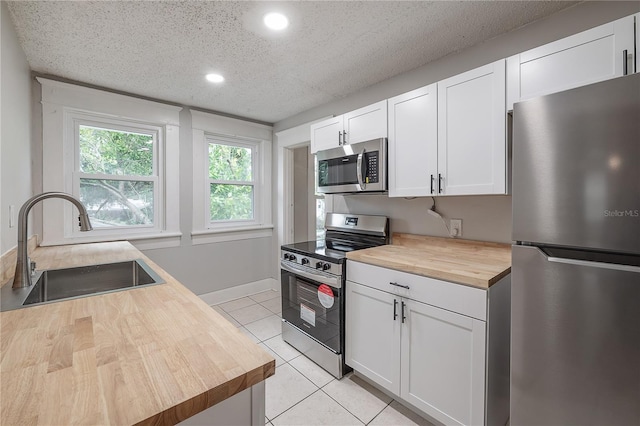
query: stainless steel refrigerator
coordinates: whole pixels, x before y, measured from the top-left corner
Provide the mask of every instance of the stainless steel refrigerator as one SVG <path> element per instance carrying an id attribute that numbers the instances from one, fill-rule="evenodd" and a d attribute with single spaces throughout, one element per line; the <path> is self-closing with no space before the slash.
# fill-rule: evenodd
<path id="1" fill-rule="evenodd" d="M 515 104 L 513 116 L 513 217 L 511 375 L 511 425 L 640 425 L 640 74 L 635 74 Z"/>

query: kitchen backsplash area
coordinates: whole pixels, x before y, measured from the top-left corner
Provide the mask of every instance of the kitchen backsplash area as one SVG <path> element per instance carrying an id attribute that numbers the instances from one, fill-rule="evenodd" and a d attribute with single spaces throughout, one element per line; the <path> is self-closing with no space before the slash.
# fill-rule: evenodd
<path id="1" fill-rule="evenodd" d="M 361 195 L 333 195 L 333 208 L 333 212 L 376 215 L 383 215 L 390 218 L 390 232 L 397 232 L 446 237 L 450 235 L 440 219 L 427 213 L 433 204 L 432 197 L 419 197 L 411 199 L 399 198 L 390 198 L 385 194 L 365 194 Z M 511 242 L 511 227 L 512 221 L 511 196 L 462 196 L 458 197 L 435 197 L 436 209 L 448 223 L 452 219 L 462 219 L 462 233 L 461 238 L 465 239 L 509 243 Z"/>

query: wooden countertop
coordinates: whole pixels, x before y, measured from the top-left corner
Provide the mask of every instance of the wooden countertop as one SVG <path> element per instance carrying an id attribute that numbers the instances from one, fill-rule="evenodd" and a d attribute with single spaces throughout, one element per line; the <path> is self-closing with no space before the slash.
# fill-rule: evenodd
<path id="1" fill-rule="evenodd" d="M 392 237 L 392 245 L 388 245 L 355 251 L 347 253 L 348 259 L 401 271 L 486 289 L 511 272 L 511 246 L 506 244 L 406 234 L 394 233 Z"/>
<path id="2" fill-rule="evenodd" d="M 195 295 L 127 242 L 106 243 L 37 248 L 32 255 L 41 270 L 143 258 L 167 283 L 0 313 L 0 384 L 1 388 L 0 409 L 3 424 L 41 424 L 56 425 L 79 424 L 174 424 L 264 380 L 275 373 L 274 359 Z"/>

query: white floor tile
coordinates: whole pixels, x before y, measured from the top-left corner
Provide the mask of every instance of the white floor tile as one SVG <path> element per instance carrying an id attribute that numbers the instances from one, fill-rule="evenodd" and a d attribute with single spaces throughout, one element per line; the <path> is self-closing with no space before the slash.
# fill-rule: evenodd
<path id="1" fill-rule="evenodd" d="M 288 362 L 297 357 L 301 355 L 301 353 L 282 339 L 281 334 L 280 334 L 269 339 L 263 342 L 286 361 Z"/>
<path id="2" fill-rule="evenodd" d="M 378 416 L 373 419 L 369 425 L 374 426 L 434 426 L 433 424 L 394 400 L 390 405 L 385 408 Z"/>
<path id="3" fill-rule="evenodd" d="M 274 357 L 276 364 L 276 368 L 286 363 L 285 362 L 285 361 L 272 350 L 263 343 L 259 343 L 259 347 L 260 346 L 272 356 Z"/>
<path id="4" fill-rule="evenodd" d="M 305 356 L 301 355 L 287 362 L 311 381 L 318 387 L 322 387 L 334 380 L 334 377 L 322 368 Z"/>
<path id="5" fill-rule="evenodd" d="M 290 408 L 319 389 L 301 374 L 292 367 L 286 363 L 276 368 L 276 374 L 266 379 L 266 404 L 265 413 L 266 417 L 273 421 L 277 416 Z"/>
<path id="6" fill-rule="evenodd" d="M 329 425 L 333 426 L 344 425 L 349 425 L 362 426 L 363 424 L 354 416 L 333 400 L 322 391 L 318 391 L 271 421 L 274 426 L 297 425 Z"/>
<path id="7" fill-rule="evenodd" d="M 279 297 L 273 299 L 261 302 L 260 303 L 260 304 L 274 313 L 280 315 L 282 311 L 282 302 L 280 298 Z"/>
<path id="8" fill-rule="evenodd" d="M 223 309 L 227 312 L 231 312 L 257 303 L 254 300 L 248 297 L 244 297 L 242 298 L 236 299 L 228 302 L 222 303 L 217 306 Z"/>
<path id="9" fill-rule="evenodd" d="M 272 312 L 258 304 L 255 304 L 229 312 L 232 317 L 241 324 L 244 325 L 251 323 L 270 316 L 275 316 Z M 249 331 L 253 332 L 250 328 Z"/>
<path id="10" fill-rule="evenodd" d="M 387 406 L 392 399 L 380 391 L 356 376 L 352 374 L 339 380 L 335 380 L 323 387 L 323 391 L 337 401 L 350 412 L 356 416 L 359 420 L 366 424 L 370 422 L 375 417 Z"/>
<path id="11" fill-rule="evenodd" d="M 239 330 L 242 332 L 246 335 L 255 343 L 259 343 L 260 341 L 259 339 L 244 327 L 240 325 Z"/>
<path id="12" fill-rule="evenodd" d="M 269 311 L 267 311 L 270 315 L 266 317 L 250 323 L 244 323 L 245 327 L 261 341 L 264 341 L 282 333 L 282 322 L 281 318 L 273 314 Z"/>
<path id="13" fill-rule="evenodd" d="M 237 327 L 241 327 L 241 324 L 232 317 L 226 312 L 224 310 L 217 306 L 212 306 L 213 309 L 230 322 L 235 326 Z"/>
<path id="14" fill-rule="evenodd" d="M 280 292 L 272 290 L 269 290 L 261 292 L 248 296 L 255 301 L 259 303 L 261 303 L 265 301 L 271 300 L 275 298 L 280 299 Z"/>

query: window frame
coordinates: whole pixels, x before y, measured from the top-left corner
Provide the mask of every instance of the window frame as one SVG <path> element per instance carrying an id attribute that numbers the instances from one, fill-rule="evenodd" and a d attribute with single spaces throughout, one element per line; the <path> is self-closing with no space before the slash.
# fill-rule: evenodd
<path id="1" fill-rule="evenodd" d="M 207 166 L 205 171 L 205 180 L 207 184 L 205 190 L 207 194 L 208 202 L 205 202 L 205 217 L 207 221 L 207 229 L 213 229 L 257 225 L 260 223 L 262 203 L 262 191 L 259 183 L 261 155 L 259 141 L 253 141 L 242 139 L 209 134 L 205 134 L 205 144 L 206 160 Z M 211 184 L 226 184 L 235 185 L 252 186 L 253 191 L 252 208 L 253 217 L 249 219 L 211 220 L 211 211 L 210 206 L 211 202 L 210 190 Z M 212 179 L 209 172 L 210 164 L 209 149 L 212 144 L 251 149 L 251 181 L 237 181 Z"/>
<path id="2" fill-rule="evenodd" d="M 159 165 L 164 163 L 163 158 L 163 152 L 164 140 L 162 128 L 158 126 L 127 120 L 107 118 L 85 113 L 71 112 L 68 117 L 73 123 L 74 150 L 73 195 L 80 199 L 80 179 L 101 179 L 134 181 L 153 182 L 153 223 L 149 225 L 122 225 L 106 227 L 94 227 L 93 231 L 96 235 L 111 235 L 130 230 L 139 230 L 161 232 L 164 215 L 164 170 Z M 93 127 L 102 129 L 142 134 L 150 134 L 153 138 L 153 145 L 152 174 L 147 176 L 143 175 L 127 175 L 93 174 L 80 171 L 80 138 L 79 131 L 81 126 Z M 72 227 L 72 236 L 81 236 L 82 232 L 76 227 Z"/>
<path id="3" fill-rule="evenodd" d="M 227 117 L 191 109 L 192 118 L 193 210 L 191 238 L 194 245 L 268 237 L 273 236 L 271 186 L 272 152 L 272 144 L 273 130 L 272 126 Z M 257 153 L 252 159 L 255 169 L 254 176 L 257 195 L 254 193 L 254 219 L 250 221 L 228 221 L 217 223 L 210 221 L 210 213 L 208 204 L 210 200 L 208 143 L 210 139 L 242 144 L 256 145 Z"/>
<path id="4" fill-rule="evenodd" d="M 179 208 L 179 139 L 180 125 L 179 115 L 182 108 L 157 102 L 53 80 L 36 77 L 42 88 L 42 192 L 60 191 L 79 196 L 80 183 L 79 166 L 79 129 L 81 125 L 147 134 L 157 132 L 154 156 L 154 176 L 156 181 L 154 195 L 154 226 L 145 225 L 117 226 L 106 228 L 95 228 L 90 232 L 79 232 L 77 228 L 77 209 L 71 204 L 58 199 L 47 199 L 42 204 L 42 226 L 40 230 L 36 223 L 36 232 L 42 232 L 41 246 L 123 240 L 136 241 L 136 248 L 149 249 L 179 246 L 181 238 Z M 83 176 L 120 179 L 129 176 L 84 174 Z M 147 181 L 149 176 L 135 176 L 132 180 Z"/>

